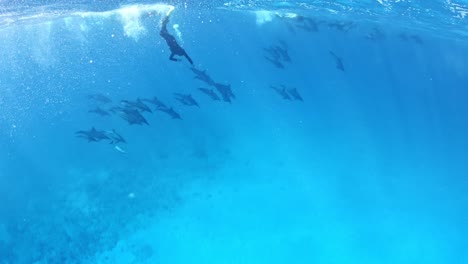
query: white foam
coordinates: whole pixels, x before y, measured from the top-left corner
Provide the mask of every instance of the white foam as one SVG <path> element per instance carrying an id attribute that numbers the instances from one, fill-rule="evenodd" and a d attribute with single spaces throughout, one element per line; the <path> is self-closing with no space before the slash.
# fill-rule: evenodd
<path id="1" fill-rule="evenodd" d="M 40 24 L 40 26 L 29 25 L 24 28 L 28 33 L 28 35 L 34 43 L 30 49 L 31 54 L 31 58 L 38 64 L 42 66 L 47 67 L 54 65 L 54 58 L 52 50 L 53 50 L 53 44 L 51 40 L 52 22 L 48 21 L 50 22 L 45 22 Z"/>
<path id="2" fill-rule="evenodd" d="M 80 43 L 86 43 L 87 39 L 86 38 L 85 33 L 89 31 L 89 27 L 82 18 L 76 17 L 66 17 L 64 20 L 66 28 L 71 32 L 73 32 L 74 37 L 75 36 L 76 40 L 80 41 Z"/>
<path id="3" fill-rule="evenodd" d="M 457 3 L 453 3 L 451 0 L 447 0 L 447 3 L 451 12 L 455 13 L 455 17 L 463 19 L 467 16 L 468 12 L 468 6 L 465 6 Z"/>
<path id="4" fill-rule="evenodd" d="M 170 13 L 175 8 L 171 5 L 159 4 L 155 4 L 147 5 L 138 4 L 132 5 L 124 6 L 120 8 L 113 10 L 101 12 L 79 12 L 72 14 L 84 18 L 110 18 L 117 17 L 122 24 L 125 35 L 134 39 L 137 40 L 144 34 L 146 33 L 146 28 L 142 25 L 141 20 L 141 16 L 144 14 L 151 14 L 155 13 L 161 15 L 165 15 Z"/>
<path id="5" fill-rule="evenodd" d="M 257 25 L 261 25 L 267 22 L 271 22 L 272 21 L 275 14 L 274 12 L 265 10 L 260 10 L 258 11 L 254 11 L 254 12 L 256 16 L 256 21 Z"/>
<path id="6" fill-rule="evenodd" d="M 256 21 L 257 25 L 261 25 L 265 23 L 270 22 L 276 17 L 288 19 L 293 19 L 297 18 L 298 15 L 296 13 L 286 12 L 282 12 L 263 10 L 259 10 L 261 11 L 254 11 L 254 12 L 256 16 Z"/>
<path id="7" fill-rule="evenodd" d="M 138 40 L 140 36 L 146 32 L 146 29 L 141 25 L 141 21 L 140 19 L 141 15 L 141 11 L 139 10 L 137 6 L 134 6 L 119 10 L 119 12 L 120 20 L 122 24 L 124 29 L 125 35 L 133 38 L 136 40 Z"/>
<path id="8" fill-rule="evenodd" d="M 179 31 L 179 26 L 178 24 L 174 24 L 173 27 L 173 28 L 175 32 L 177 37 L 181 44 L 183 44 L 182 34 L 180 30 Z"/>
<path id="9" fill-rule="evenodd" d="M 126 5 L 119 8 L 107 11 L 97 12 L 76 12 L 72 14 L 83 17 L 95 17 L 108 18 L 117 15 L 124 15 L 128 13 L 132 13 L 136 11 L 140 13 L 148 13 L 155 12 L 161 14 L 166 14 L 174 9 L 174 6 L 170 5 L 162 4 L 149 4 L 145 5 L 141 4 L 136 4 L 132 5 Z"/>

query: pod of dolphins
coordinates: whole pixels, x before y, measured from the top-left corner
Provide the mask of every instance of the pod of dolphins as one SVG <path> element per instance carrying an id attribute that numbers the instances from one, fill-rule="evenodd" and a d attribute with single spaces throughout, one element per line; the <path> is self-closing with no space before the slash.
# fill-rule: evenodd
<path id="1" fill-rule="evenodd" d="M 148 121 L 143 114 L 153 113 L 153 111 L 158 111 L 167 115 L 172 119 L 177 119 L 182 120 L 181 115 L 156 96 L 149 98 L 137 98 L 134 100 L 121 100 L 118 105 L 106 107 L 106 105 L 111 104 L 112 100 L 107 96 L 100 93 L 87 95 L 87 98 L 99 106 L 87 111 L 91 114 L 95 114 L 103 117 L 115 115 L 126 121 L 130 125 L 150 125 Z M 217 83 L 207 74 L 206 70 L 201 70 L 191 67 L 192 72 L 196 75 L 193 77 L 215 88 L 198 88 L 199 92 L 213 101 L 223 101 L 230 104 L 235 97 L 230 85 L 226 84 Z M 88 130 L 80 130 L 75 133 L 77 137 L 82 138 L 90 142 L 98 142 L 106 139 L 111 144 L 126 143 L 126 140 L 114 129 L 109 131 L 99 130 L 93 127 Z M 201 107 L 192 94 L 173 93 L 174 99 L 182 105 L 190 107 Z"/>
<path id="2" fill-rule="evenodd" d="M 99 93 L 88 95 L 88 99 L 93 101 L 99 105 L 87 112 L 101 116 L 107 116 L 116 115 L 125 121 L 130 125 L 150 125 L 142 113 L 153 113 L 152 109 L 149 105 L 153 106 L 154 111 L 158 111 L 167 115 L 172 119 L 182 120 L 181 115 L 161 100 L 156 95 L 152 98 L 138 98 L 135 100 L 121 100 L 119 105 L 106 108 L 102 105 L 113 103 L 111 99 L 103 94 Z M 163 20 L 160 34 L 163 39 L 165 39 L 171 53 L 169 60 L 177 62 L 182 61 L 175 56 L 184 57 L 190 64 L 190 69 L 194 75 L 194 78 L 204 83 L 208 87 L 198 87 L 199 92 L 213 101 L 222 101 L 230 104 L 236 97 L 231 88 L 231 84 L 224 84 L 216 82 L 205 70 L 198 69 L 193 66 L 193 62 L 187 53 L 177 42 L 176 38 L 169 33 L 166 27 L 169 21 L 170 11 Z M 318 32 L 320 24 L 326 24 L 329 29 L 346 32 L 355 27 L 354 22 L 331 22 L 317 21 L 312 18 L 308 18 L 303 16 L 298 16 L 293 19 L 281 15 L 277 15 L 279 19 L 286 22 L 290 30 L 294 32 L 295 28 L 310 32 Z M 75 135 L 90 142 L 97 142 L 105 140 L 114 145 L 118 151 L 125 152 L 115 144 L 126 143 L 126 140 L 114 129 L 108 131 L 95 129 L 94 125 L 91 129 L 77 131 Z M 293 63 L 288 51 L 288 45 L 283 41 L 278 41 L 277 43 L 263 49 L 265 59 L 274 66 L 279 69 L 285 69 L 286 64 Z M 283 100 L 304 102 L 303 98 L 297 89 L 280 84 L 279 86 L 270 85 L 270 88 L 280 96 Z M 195 98 L 191 94 L 173 93 L 174 99 L 184 106 L 193 107 L 201 107 Z M 333 51 L 329 50 L 329 54 L 332 58 L 335 64 L 336 69 L 345 73 L 345 65 L 342 58 Z M 373 30 L 365 36 L 368 40 L 375 41 L 385 39 L 385 34 L 377 28 L 373 28 Z M 405 41 L 412 41 L 418 44 L 423 44 L 422 40 L 416 35 L 401 33 L 398 38 Z"/>

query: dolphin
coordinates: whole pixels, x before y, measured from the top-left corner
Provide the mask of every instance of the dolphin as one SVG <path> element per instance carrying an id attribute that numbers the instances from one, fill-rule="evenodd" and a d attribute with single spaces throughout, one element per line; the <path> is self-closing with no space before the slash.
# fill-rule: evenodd
<path id="1" fill-rule="evenodd" d="M 276 49 L 281 58 L 284 62 L 291 62 L 291 59 L 289 55 L 288 50 L 278 46 L 277 45 Z"/>
<path id="2" fill-rule="evenodd" d="M 319 30 L 318 24 L 319 24 L 315 19 L 298 15 L 296 18 L 296 26 L 299 28 L 309 32 L 318 32 Z"/>
<path id="3" fill-rule="evenodd" d="M 423 44 L 423 40 L 417 35 L 413 35 L 415 34 L 409 36 L 409 38 L 414 42 L 421 45 Z"/>
<path id="4" fill-rule="evenodd" d="M 161 111 L 167 114 L 173 119 L 178 119 L 182 120 L 181 116 L 171 107 L 169 108 L 160 108 L 156 110 Z"/>
<path id="5" fill-rule="evenodd" d="M 154 105 L 158 108 L 167 108 L 167 106 L 155 96 L 151 99 L 143 99 L 141 100 L 149 103 L 150 103 Z"/>
<path id="6" fill-rule="evenodd" d="M 183 104 L 189 106 L 195 106 L 200 107 L 198 103 L 195 100 L 190 94 L 186 94 L 174 93 L 175 98 Z"/>
<path id="7" fill-rule="evenodd" d="M 285 42 L 280 40 L 281 41 L 278 41 L 279 45 L 273 45 L 267 48 L 263 48 L 263 50 L 267 54 L 263 56 L 272 63 L 279 68 L 284 68 L 284 66 L 280 63 L 283 62 L 291 62 L 291 59 L 288 52 L 287 45 Z"/>
<path id="8" fill-rule="evenodd" d="M 129 107 L 141 110 L 143 112 L 148 112 L 152 113 L 152 110 L 145 104 L 143 102 L 139 97 L 136 101 L 122 100 L 121 99 L 121 104 L 126 105 L 124 106 Z"/>
<path id="9" fill-rule="evenodd" d="M 116 114 L 124 113 L 123 112 L 124 108 L 123 108 L 119 106 L 115 106 L 110 108 L 109 107 L 109 112 Z"/>
<path id="10" fill-rule="evenodd" d="M 217 83 L 215 83 L 215 87 L 217 90 L 221 95 L 223 99 L 223 101 L 231 103 L 231 98 L 236 98 L 232 90 L 230 85 L 226 85 Z"/>
<path id="11" fill-rule="evenodd" d="M 119 115 L 122 119 L 126 120 L 130 125 L 136 124 L 140 125 L 144 124 L 149 125 L 149 124 L 142 114 L 137 110 L 136 109 L 127 107 L 127 108 L 118 107 L 114 107 L 109 110 L 112 112 Z"/>
<path id="12" fill-rule="evenodd" d="M 366 35 L 366 38 L 372 41 L 383 40 L 385 39 L 385 34 L 379 28 L 375 27 L 374 27 L 372 31 Z"/>
<path id="13" fill-rule="evenodd" d="M 87 96 L 88 99 L 93 100 L 97 102 L 105 104 L 110 103 L 113 101 L 106 96 L 100 93 L 96 93 L 98 94 L 91 94 Z"/>
<path id="14" fill-rule="evenodd" d="M 277 45 L 274 47 L 276 51 L 279 55 L 283 61 L 287 62 L 291 62 L 291 59 L 289 55 L 287 43 L 281 40 L 279 41 L 279 45 Z"/>
<path id="15" fill-rule="evenodd" d="M 292 97 L 292 99 L 296 100 L 303 101 L 303 99 L 301 95 L 299 93 L 296 88 L 290 88 L 292 89 L 287 89 L 287 91 Z"/>
<path id="16" fill-rule="evenodd" d="M 335 60 L 337 70 L 338 69 L 344 72 L 345 70 L 342 60 L 342 58 L 336 55 L 333 51 L 329 51 L 329 53 Z"/>
<path id="17" fill-rule="evenodd" d="M 418 44 L 423 44 L 423 40 L 417 35 L 412 34 L 408 34 L 404 32 L 403 32 L 398 35 L 401 40 L 408 41 L 412 41 Z"/>
<path id="18" fill-rule="evenodd" d="M 331 28 L 333 28 L 339 31 L 346 32 L 347 32 L 352 28 L 355 26 L 354 22 L 350 21 L 347 22 L 343 21 L 335 21 L 337 22 L 332 22 L 328 23 L 328 27 Z"/>
<path id="19" fill-rule="evenodd" d="M 213 100 L 217 101 L 221 100 L 219 96 L 216 94 L 214 90 L 205 88 L 198 88 L 201 92 L 207 95 Z"/>
<path id="20" fill-rule="evenodd" d="M 282 57 L 281 56 L 278 50 L 277 51 L 278 46 L 271 46 L 267 48 L 263 48 L 263 49 L 268 56 L 264 56 L 274 60 L 278 60 Z"/>
<path id="21" fill-rule="evenodd" d="M 281 84 L 282 88 L 280 88 L 270 85 L 270 89 L 271 88 L 277 92 L 284 100 L 292 100 L 289 94 L 287 93 L 286 89 L 287 88 L 282 85 Z"/>
<path id="22" fill-rule="evenodd" d="M 290 30 L 294 33 L 296 32 L 289 21 L 293 21 L 294 26 L 295 26 L 300 29 L 304 30 L 308 32 L 318 32 L 319 30 L 319 26 L 317 26 L 321 23 L 317 21 L 313 18 L 307 17 L 301 15 L 297 15 L 293 16 L 287 15 L 275 14 L 278 18 L 285 22 L 289 29 Z"/>
<path id="23" fill-rule="evenodd" d="M 94 113 L 101 116 L 108 116 L 110 115 L 109 112 L 108 112 L 105 110 L 99 107 L 95 107 L 97 108 L 87 111 L 90 113 Z"/>
<path id="24" fill-rule="evenodd" d="M 212 79 L 206 72 L 206 70 L 202 70 L 204 71 L 194 68 L 196 67 L 191 67 L 192 72 L 196 75 L 194 78 L 202 81 L 211 86 L 215 85 L 214 84 L 214 82 Z"/>
<path id="25" fill-rule="evenodd" d="M 86 131 L 81 130 L 74 133 L 78 137 L 84 138 L 88 140 L 88 142 L 97 142 L 106 139 L 111 139 L 106 135 L 105 131 L 97 130 L 93 127 L 90 130 Z"/>
<path id="26" fill-rule="evenodd" d="M 118 133 L 117 133 L 115 129 L 110 130 L 112 131 L 107 131 L 107 135 L 111 140 L 110 144 L 125 143 L 126 143 L 126 140 Z"/>
<path id="27" fill-rule="evenodd" d="M 283 64 L 277 59 L 272 58 L 265 56 L 264 57 L 264 58 L 274 65 L 276 67 L 280 69 L 284 69 L 285 68 Z"/>
<path id="28" fill-rule="evenodd" d="M 132 109 L 124 109 L 124 113 L 126 113 L 121 117 L 124 119 L 131 125 L 135 124 L 140 125 L 144 124 L 149 125 L 148 121 L 144 118 L 144 117 L 138 110 Z"/>

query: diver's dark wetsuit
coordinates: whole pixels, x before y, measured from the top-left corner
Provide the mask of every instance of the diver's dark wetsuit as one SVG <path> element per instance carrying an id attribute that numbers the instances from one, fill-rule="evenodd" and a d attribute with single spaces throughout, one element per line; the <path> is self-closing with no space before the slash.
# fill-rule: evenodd
<path id="1" fill-rule="evenodd" d="M 160 34 L 166 41 L 170 49 L 171 53 L 169 59 L 173 61 L 179 61 L 178 59 L 174 58 L 175 55 L 187 57 L 186 58 L 193 66 L 193 62 L 191 59 L 185 51 L 177 42 L 174 36 L 170 35 L 166 28 L 169 21 L 169 16 L 166 16 L 162 24 L 162 28 L 161 29 Z"/>

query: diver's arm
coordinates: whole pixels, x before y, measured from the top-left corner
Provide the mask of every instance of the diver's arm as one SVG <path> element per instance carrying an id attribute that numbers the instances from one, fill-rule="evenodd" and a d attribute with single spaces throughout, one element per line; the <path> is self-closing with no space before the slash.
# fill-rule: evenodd
<path id="1" fill-rule="evenodd" d="M 180 61 L 178 59 L 174 58 L 175 54 L 173 53 L 172 52 L 169 58 L 171 61 Z"/>

